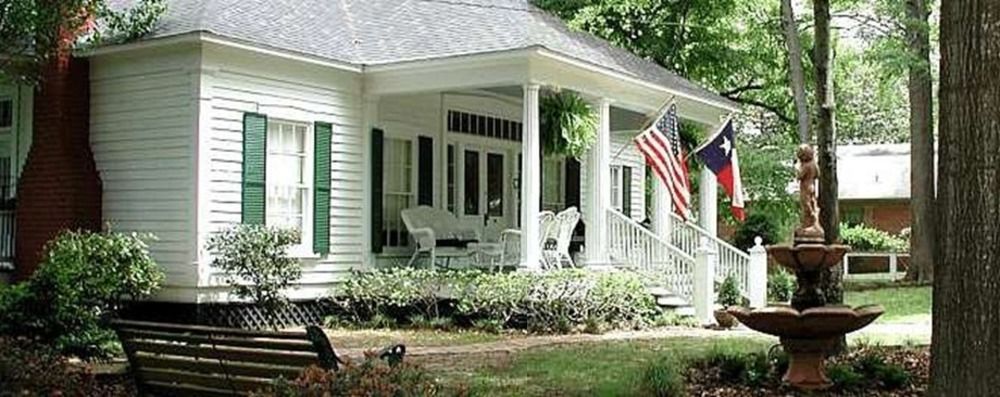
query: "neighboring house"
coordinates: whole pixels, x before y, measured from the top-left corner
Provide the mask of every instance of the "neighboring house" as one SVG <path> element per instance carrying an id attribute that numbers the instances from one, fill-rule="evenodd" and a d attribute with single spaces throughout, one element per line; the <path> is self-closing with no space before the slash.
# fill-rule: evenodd
<path id="1" fill-rule="evenodd" d="M 838 181 L 841 219 L 845 222 L 855 224 L 862 224 L 895 234 L 910 226 L 909 200 L 910 196 L 910 144 L 896 144 L 845 145 L 837 147 L 838 161 Z"/>
<path id="2" fill-rule="evenodd" d="M 523 266 L 534 267 L 539 254 L 531 221 L 540 210 L 581 205 L 586 230 L 584 254 L 586 264 L 613 264 L 625 261 L 626 232 L 641 237 L 639 226 L 650 206 L 659 237 L 672 242 L 669 206 L 645 204 L 643 160 L 629 141 L 651 113 L 673 97 L 683 118 L 714 130 L 737 105 L 652 63 L 584 33 L 576 32 L 523 0 L 389 1 L 168 0 L 168 11 L 152 34 L 141 41 L 80 52 L 62 77 L 72 89 L 32 97 L 32 89 L 0 88 L 0 181 L 20 180 L 17 193 L 5 188 L 4 198 L 18 197 L 17 232 L 7 227 L 12 218 L 0 207 L 0 255 L 12 257 L 10 239 L 17 241 L 18 273 L 28 275 L 36 265 L 41 244 L 63 227 L 108 222 L 118 229 L 150 232 L 159 237 L 150 250 L 168 274 L 157 300 L 190 303 L 227 301 L 227 290 L 204 245 L 214 231 L 242 222 L 258 222 L 301 229 L 303 242 L 291 252 L 303 262 L 303 277 L 290 297 L 309 300 L 323 295 L 352 272 L 408 255 L 411 249 L 398 212 L 420 204 L 451 210 L 466 224 L 522 228 L 521 254 Z M 557 89 L 577 91 L 592 101 L 599 116 L 599 138 L 586 159 L 540 158 L 538 95 Z M 681 248 L 692 257 L 696 235 L 687 234 Z M 714 233 L 714 197 L 703 209 Z M 78 204 L 82 200 L 100 200 L 97 207 Z M 703 184 L 714 187 L 714 180 L 703 172 Z M 658 188 L 657 202 L 669 202 Z M 665 258 L 645 258 L 645 266 Z M 60 187 L 63 180 L 83 181 Z"/>

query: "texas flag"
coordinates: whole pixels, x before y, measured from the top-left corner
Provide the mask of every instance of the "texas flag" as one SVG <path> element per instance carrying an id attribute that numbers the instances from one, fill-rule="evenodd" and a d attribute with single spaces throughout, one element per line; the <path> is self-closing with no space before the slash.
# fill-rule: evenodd
<path id="1" fill-rule="evenodd" d="M 695 154 L 716 174 L 718 181 L 722 186 L 731 200 L 731 210 L 735 218 L 741 221 L 745 220 L 744 197 L 740 173 L 738 157 L 735 146 L 733 123 L 730 118 L 725 125 L 704 144 L 695 150 Z"/>

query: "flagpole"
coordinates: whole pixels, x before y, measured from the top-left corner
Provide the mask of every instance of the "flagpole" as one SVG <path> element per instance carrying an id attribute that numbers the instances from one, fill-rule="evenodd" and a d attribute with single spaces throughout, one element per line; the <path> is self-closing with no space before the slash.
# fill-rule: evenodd
<path id="1" fill-rule="evenodd" d="M 650 127 L 653 122 L 664 112 L 663 109 L 669 107 L 674 101 L 676 97 L 675 95 L 672 95 L 663 105 L 655 111 L 652 116 L 646 115 L 646 121 L 644 121 L 644 126 L 638 130 L 641 133 Z M 611 159 L 609 162 L 612 162 L 620 157 L 624 150 L 630 146 L 629 144 L 623 145 Z"/>

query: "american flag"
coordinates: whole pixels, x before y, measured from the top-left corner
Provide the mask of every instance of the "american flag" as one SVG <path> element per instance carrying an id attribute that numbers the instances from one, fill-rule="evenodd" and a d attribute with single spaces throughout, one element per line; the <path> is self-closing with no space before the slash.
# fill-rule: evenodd
<path id="1" fill-rule="evenodd" d="M 645 157 L 648 164 L 668 188 L 675 212 L 685 219 L 689 219 L 691 201 L 689 173 L 679 135 L 679 127 L 676 104 L 672 104 L 658 118 L 653 124 L 633 140 Z"/>

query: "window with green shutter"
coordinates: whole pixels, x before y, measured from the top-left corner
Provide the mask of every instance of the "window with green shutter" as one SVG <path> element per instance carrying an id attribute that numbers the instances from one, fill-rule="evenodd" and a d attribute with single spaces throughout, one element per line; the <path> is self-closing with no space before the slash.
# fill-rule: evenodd
<path id="1" fill-rule="evenodd" d="M 267 117 L 261 114 L 253 113 L 245 113 L 243 120 L 243 153 L 242 176 L 242 223 L 249 224 L 265 224 L 266 185 L 267 127 Z"/>
<path id="2" fill-rule="evenodd" d="M 329 253 L 330 239 L 330 206 L 331 174 L 331 143 L 332 127 L 331 123 L 316 122 L 314 130 L 315 143 L 314 148 L 314 198 L 313 203 L 314 207 L 313 216 L 314 226 L 313 253 L 324 254 Z"/>

